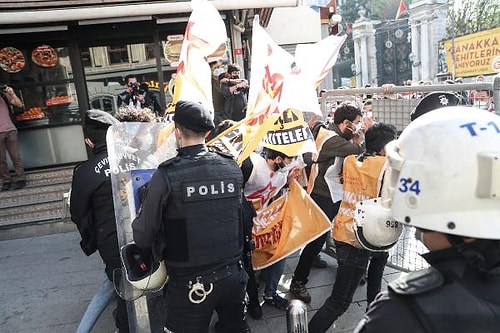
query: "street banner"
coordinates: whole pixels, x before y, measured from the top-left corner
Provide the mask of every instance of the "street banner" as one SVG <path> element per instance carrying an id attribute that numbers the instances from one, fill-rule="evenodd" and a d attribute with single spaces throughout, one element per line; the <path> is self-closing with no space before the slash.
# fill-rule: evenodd
<path id="1" fill-rule="evenodd" d="M 295 252 L 323 234 L 331 229 L 331 224 L 327 217 L 296 180 L 292 180 L 289 185 L 289 191 L 262 210 L 258 211 L 254 221 L 252 236 L 256 246 L 252 259 L 254 269 L 261 269 L 269 266 Z"/>
<path id="2" fill-rule="evenodd" d="M 191 0 L 192 11 L 186 28 L 177 70 L 173 98 L 173 104 L 180 100 L 188 101 L 199 102 L 209 109 L 213 111 L 211 80 L 211 73 L 207 58 L 212 55 L 221 48 L 225 49 L 227 37 L 225 24 L 216 8 L 208 0 Z"/>
<path id="3" fill-rule="evenodd" d="M 486 75 L 500 73 L 500 27 L 496 28 L 487 30 L 467 35 L 444 41 L 440 47 L 440 61 L 445 63 L 444 68 L 451 72 L 455 63 L 455 77 L 470 77 L 480 75 Z"/>

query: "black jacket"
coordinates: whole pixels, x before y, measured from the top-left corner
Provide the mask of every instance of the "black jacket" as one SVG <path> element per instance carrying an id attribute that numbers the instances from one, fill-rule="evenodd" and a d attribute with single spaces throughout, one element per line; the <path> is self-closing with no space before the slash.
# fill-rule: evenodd
<path id="1" fill-rule="evenodd" d="M 117 235 L 111 183 L 107 150 L 105 143 L 97 145 L 93 150 L 94 156 L 90 159 L 77 166 L 74 171 L 71 190 L 70 207 L 71 218 L 77 225 L 82 238 L 80 244 L 85 254 L 89 255 L 98 250 L 106 265 L 106 271 L 112 278 L 112 269 L 120 267 Z"/>
<path id="2" fill-rule="evenodd" d="M 433 266 L 426 270 L 413 272 L 394 281 L 389 284 L 389 290 L 378 295 L 375 301 L 370 305 L 370 309 L 354 331 L 359 333 L 378 332 L 397 332 L 411 333 L 432 332 L 447 333 L 464 332 L 468 333 L 487 332 L 497 332 L 500 326 L 500 275 L 494 275 L 490 278 L 486 279 L 460 255 L 452 248 L 426 253 L 423 257 Z"/>

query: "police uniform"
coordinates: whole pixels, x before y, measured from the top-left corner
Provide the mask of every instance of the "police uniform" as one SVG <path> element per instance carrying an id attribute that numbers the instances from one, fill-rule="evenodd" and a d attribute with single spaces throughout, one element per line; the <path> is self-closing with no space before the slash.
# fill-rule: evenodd
<path id="1" fill-rule="evenodd" d="M 173 332 L 207 332 L 214 310 L 218 313 L 221 332 L 250 332 L 245 317 L 245 288 L 248 277 L 242 265 L 241 258 L 243 247 L 242 212 L 241 204 L 243 177 L 241 171 L 232 157 L 209 151 L 203 144 L 180 147 L 177 156 L 161 164 L 152 177 L 139 215 L 133 223 L 134 240 L 139 247 L 151 247 L 156 260 L 164 259 L 169 277 L 165 290 L 166 300 L 166 330 Z M 208 111 L 199 104 L 190 102 L 177 102 L 174 118 L 176 123 L 196 132 L 206 132 L 214 127 Z"/>
<path id="2" fill-rule="evenodd" d="M 89 256 L 97 250 L 105 265 L 105 271 L 109 280 L 113 282 L 113 270 L 121 268 L 121 262 L 119 254 L 115 215 L 112 193 L 112 189 L 109 168 L 109 163 L 106 142 L 95 142 L 93 149 L 93 156 L 88 160 L 78 165 L 74 170 L 71 189 L 70 208 L 71 218 L 77 225 L 81 238 L 80 244 L 84 253 Z M 126 302 L 117 296 L 117 308 L 114 314 L 116 325 L 122 332 L 128 332 L 128 322 Z M 90 129 L 106 131 L 110 124 L 101 123 L 88 117 L 85 121 L 86 130 Z M 91 110 L 95 115 L 103 111 Z"/>
<path id="3" fill-rule="evenodd" d="M 387 292 L 381 293 L 371 305 L 370 309 L 354 331 L 359 333 L 378 332 L 403 332 L 407 333 L 434 332 L 444 333 L 449 332 L 479 333 L 484 332 L 497 332 L 500 326 L 500 274 L 492 272 L 490 278 L 485 278 L 474 268 L 467 263 L 464 257 L 452 248 L 430 252 L 422 255 L 433 267 L 422 271 L 412 272 L 390 283 Z M 467 247 L 474 247 L 471 242 Z"/>

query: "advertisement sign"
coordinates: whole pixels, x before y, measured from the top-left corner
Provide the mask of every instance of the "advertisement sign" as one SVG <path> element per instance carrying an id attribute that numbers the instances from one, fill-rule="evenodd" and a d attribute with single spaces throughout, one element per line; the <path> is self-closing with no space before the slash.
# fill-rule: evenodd
<path id="1" fill-rule="evenodd" d="M 467 77 L 481 75 L 494 74 L 500 72 L 500 27 L 460 37 L 454 39 L 454 43 L 450 40 L 443 41 L 444 48 L 441 47 L 440 58 L 445 58 L 448 71 L 451 72 L 453 67 L 453 54 L 455 58 L 455 76 L 460 77 Z"/>

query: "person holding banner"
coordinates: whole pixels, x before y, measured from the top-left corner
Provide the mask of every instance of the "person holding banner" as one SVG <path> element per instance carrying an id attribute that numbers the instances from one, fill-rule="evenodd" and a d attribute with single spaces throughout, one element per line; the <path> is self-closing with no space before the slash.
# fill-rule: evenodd
<path id="1" fill-rule="evenodd" d="M 217 327 L 218 331 L 230 333 L 250 332 L 245 313 L 245 288 L 248 277 L 241 260 L 243 248 L 242 219 L 243 175 L 236 162 L 231 156 L 209 151 L 205 145 L 205 138 L 214 127 L 211 111 L 199 102 L 177 101 L 174 114 L 175 136 L 179 147 L 177 156 L 160 164 L 152 177 L 139 213 L 132 224 L 134 241 L 140 248 L 151 248 L 156 261 L 164 260 L 168 274 L 168 281 L 165 287 L 166 315 L 165 332 L 178 332 L 191 333 L 208 332 L 213 312 L 217 312 L 219 320 Z"/>
<path id="2" fill-rule="evenodd" d="M 327 171 L 335 173 L 338 180 L 344 156 L 357 155 L 364 151 L 364 135 L 361 126 L 362 113 L 359 107 L 353 102 L 343 102 L 338 106 L 334 115 L 334 122 L 330 125 L 329 129 L 321 128 L 316 139 L 316 143 L 319 152 L 311 170 L 311 174 L 309 178 L 308 191 L 311 197 L 325 213 L 331 222 L 339 210 L 342 195 L 342 186 L 340 182 L 336 183 L 337 191 L 332 195 L 325 178 Z M 299 299 L 307 303 L 311 302 L 311 297 L 306 287 L 310 271 L 314 261 L 324 244 L 328 233 L 326 233 L 305 246 L 301 254 L 290 285 L 290 291 Z"/>
<path id="3" fill-rule="evenodd" d="M 288 182 L 289 177 L 294 177 L 298 169 L 294 167 L 299 166 L 297 159 L 275 150 L 264 148 L 262 154 L 252 153 L 248 158 L 244 160 L 241 166 L 244 178 L 244 191 L 245 197 L 248 201 L 252 202 L 257 211 L 266 207 L 275 198 L 280 195 L 282 190 Z M 281 310 L 286 310 L 289 303 L 288 300 L 280 296 L 277 292 L 277 288 L 285 266 L 285 257 L 264 269 L 264 273 L 266 277 L 266 282 L 264 290 L 264 303 L 275 307 Z M 257 299 L 249 293 L 249 311 L 253 318 L 262 316 L 258 299 Z"/>
<path id="4" fill-rule="evenodd" d="M 309 322 L 309 332 L 313 333 L 326 332 L 333 324 L 348 308 L 355 292 L 368 267 L 367 292 L 367 303 L 371 303 L 380 291 L 383 272 L 389 255 L 384 249 L 379 252 L 373 252 L 366 249 L 364 242 L 358 241 L 355 231 L 354 214 L 357 201 L 378 197 L 381 189 L 382 179 L 386 166 L 385 145 L 396 138 L 397 130 L 393 125 L 379 123 L 370 127 L 365 133 L 366 145 L 366 152 L 359 155 L 350 155 L 345 158 L 342 171 L 344 192 L 339 211 L 335 217 L 333 235 L 336 248 L 338 267 L 331 294 Z M 369 247 L 374 250 L 374 246 Z"/>

